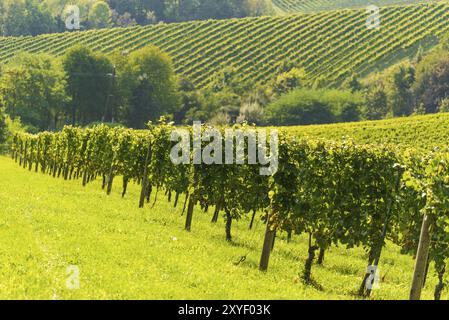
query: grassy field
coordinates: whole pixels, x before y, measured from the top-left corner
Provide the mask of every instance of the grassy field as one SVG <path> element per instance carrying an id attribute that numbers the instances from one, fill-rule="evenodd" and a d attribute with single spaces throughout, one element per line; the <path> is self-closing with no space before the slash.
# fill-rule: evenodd
<path id="1" fill-rule="evenodd" d="M 183 231 L 184 220 L 181 216 L 181 208 L 174 209 L 171 204 L 162 199 L 151 209 L 149 204 L 144 210 L 137 209 L 138 187 L 132 185 L 125 199 L 121 199 L 118 187 L 109 198 L 96 182 L 83 189 L 79 181 L 66 181 L 24 170 L 7 157 L 0 157 L 0 238 L 0 299 L 245 299 L 356 299 L 353 293 L 358 287 L 366 267 L 364 250 L 356 249 L 333 248 L 328 252 L 323 266 L 314 266 L 313 273 L 315 279 L 323 288 L 323 292 L 303 284 L 299 279 L 307 253 L 306 238 L 295 236 L 292 243 L 287 243 L 283 234 L 278 237 L 267 274 L 259 273 L 258 266 L 264 227 L 258 220 L 255 231 L 248 231 L 248 220 L 243 220 L 233 225 L 234 243 L 227 243 L 224 238 L 224 222 L 220 220 L 216 226 L 210 223 L 210 215 L 195 210 L 192 233 Z M 407 299 L 413 268 L 412 257 L 399 255 L 397 247 L 389 245 L 384 252 L 380 265 L 382 281 L 380 289 L 374 292 L 373 299 Z M 80 288 L 76 290 L 66 288 L 67 268 L 71 264 L 80 269 Z M 432 271 L 423 297 L 430 300 L 436 280 Z M 233 264 L 244 254 L 248 254 L 247 260 L 238 266 Z M 446 291 L 442 299 L 449 298 Z"/>

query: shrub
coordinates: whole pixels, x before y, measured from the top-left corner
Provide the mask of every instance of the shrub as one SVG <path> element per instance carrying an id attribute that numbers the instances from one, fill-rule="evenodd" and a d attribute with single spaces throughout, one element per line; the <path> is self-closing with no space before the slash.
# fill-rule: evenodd
<path id="1" fill-rule="evenodd" d="M 266 119 L 269 124 L 276 125 L 296 125 L 323 124 L 337 122 L 356 121 L 360 119 L 360 111 L 364 103 L 362 96 L 357 93 L 353 93 L 346 91 L 323 89 L 299 89 L 285 95 L 267 107 L 266 112 Z"/>

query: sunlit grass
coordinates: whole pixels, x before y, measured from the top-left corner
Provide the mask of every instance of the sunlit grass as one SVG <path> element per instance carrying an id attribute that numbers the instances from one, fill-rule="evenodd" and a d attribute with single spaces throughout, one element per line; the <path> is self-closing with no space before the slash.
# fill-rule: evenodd
<path id="1" fill-rule="evenodd" d="M 207 214 L 196 209 L 191 233 L 183 231 L 184 219 L 181 215 L 184 196 L 176 209 L 164 199 L 162 191 L 154 208 L 148 205 L 142 210 L 137 209 L 139 188 L 132 184 L 124 200 L 120 197 L 120 180 L 116 181 L 112 195 L 108 197 L 101 189 L 99 181 L 83 188 L 80 181 L 66 181 L 24 170 L 7 157 L 0 157 L 0 298 L 5 299 L 298 299 L 356 299 L 353 293 L 359 286 L 366 268 L 366 258 L 362 249 L 333 248 L 327 253 L 324 266 L 313 266 L 313 277 L 325 290 L 319 291 L 302 283 L 299 279 L 307 253 L 307 240 L 297 236 L 289 244 L 282 233 L 277 239 L 268 272 L 264 273 L 257 271 L 264 231 L 264 224 L 258 220 L 255 230 L 248 231 L 249 220 L 245 219 L 233 224 L 234 243 L 226 243 L 223 218 L 215 226 L 210 223 L 212 210 Z M 373 299 L 407 299 L 413 268 L 412 257 L 399 255 L 398 247 L 390 245 L 385 249 L 380 268 L 383 279 L 380 290 L 374 292 Z M 80 287 L 77 291 L 66 288 L 67 270 L 68 265 L 76 265 L 80 271 Z M 431 300 L 436 279 L 432 271 L 423 296 Z M 234 265 L 244 254 L 248 259 L 239 265 Z"/>

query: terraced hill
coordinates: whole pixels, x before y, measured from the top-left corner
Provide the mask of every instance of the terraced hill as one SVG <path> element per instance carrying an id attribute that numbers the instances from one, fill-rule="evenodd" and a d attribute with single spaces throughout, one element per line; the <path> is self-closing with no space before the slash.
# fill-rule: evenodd
<path id="1" fill-rule="evenodd" d="M 242 19 L 199 21 L 174 24 L 160 24 L 151 26 L 97 30 L 17 38 L 0 38 L 0 62 L 7 62 L 20 51 L 39 52 L 61 55 L 76 44 L 84 44 L 95 50 L 110 53 L 116 50 L 132 51 L 152 43 L 167 51 L 173 58 L 177 72 L 188 77 L 200 87 L 208 84 L 215 73 L 228 66 L 233 66 L 240 72 L 243 78 L 263 82 L 272 78 L 284 61 L 288 59 L 305 68 L 312 80 L 322 76 L 333 81 L 343 80 L 354 71 L 362 73 L 386 66 L 403 57 L 414 55 L 419 45 L 430 46 L 436 42 L 436 38 L 449 30 L 449 2 L 441 2 L 406 6 L 388 7 L 381 10 L 382 20 L 380 29 L 369 29 L 366 25 L 367 14 L 365 10 L 350 10 L 328 11 L 319 13 Z"/>
<path id="2" fill-rule="evenodd" d="M 341 9 L 352 8 L 363 8 L 369 5 L 375 5 L 380 7 L 384 6 L 404 4 L 413 4 L 417 3 L 430 2 L 427 0 L 372 0 L 368 1 L 362 0 L 272 0 L 273 4 L 282 11 L 291 13 L 294 12 L 315 12 L 320 11 Z"/>

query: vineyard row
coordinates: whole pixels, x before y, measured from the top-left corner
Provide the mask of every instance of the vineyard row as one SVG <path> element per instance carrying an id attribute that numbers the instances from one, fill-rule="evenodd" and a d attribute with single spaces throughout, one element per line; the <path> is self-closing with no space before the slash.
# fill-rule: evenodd
<path id="1" fill-rule="evenodd" d="M 413 55 L 419 45 L 443 34 L 449 30 L 449 4 L 445 2 L 432 2 L 430 3 L 380 8 L 381 25 L 379 29 L 368 29 L 365 24 L 369 15 L 363 10 L 339 10 L 316 13 L 284 16 L 202 21 L 121 28 L 43 35 L 35 37 L 0 38 L 0 62 L 7 63 L 19 52 L 44 53 L 59 56 L 64 54 L 76 45 L 84 45 L 95 51 L 106 53 L 135 51 L 147 45 L 156 45 L 172 56 L 177 73 L 190 79 L 199 87 L 207 86 L 224 67 L 234 67 L 244 79 L 262 83 L 269 81 L 281 68 L 283 62 L 289 61 L 305 69 L 312 81 L 322 77 L 332 82 L 340 82 L 353 72 L 366 72 L 373 69 L 379 62 L 392 59 L 399 53 Z"/>
<path id="2" fill-rule="evenodd" d="M 216 222 L 221 211 L 226 219 L 226 240 L 232 240 L 232 222 L 250 214 L 252 224 L 258 212 L 267 226 L 259 269 L 266 271 L 276 232 L 286 232 L 290 238 L 292 234 L 310 234 L 309 258 L 305 265 L 304 280 L 311 281 L 311 270 L 316 250 L 324 251 L 333 245 L 365 248 L 368 255 L 367 265 L 377 267 L 387 239 L 400 246 L 404 253 L 415 254 L 418 247 L 422 221 L 427 221 L 432 241 L 428 243 L 429 261 L 433 261 L 439 274 L 443 273 L 449 252 L 449 153 L 432 151 L 424 152 L 407 149 L 398 149 L 306 139 L 297 139 L 284 131 L 280 132 L 278 144 L 278 171 L 272 176 L 259 175 L 259 166 L 246 163 L 239 165 L 175 164 L 171 161 L 170 152 L 177 142 L 172 140 L 173 126 L 162 122 L 158 125 L 150 125 L 148 130 L 138 131 L 101 125 L 90 129 L 67 127 L 60 133 L 16 134 L 12 148 L 12 157 L 24 168 L 66 179 L 80 179 L 84 185 L 101 177 L 107 193 L 111 193 L 114 181 L 120 176 L 123 181 L 122 195 L 126 196 L 128 184 L 133 181 L 142 187 L 138 206 L 143 207 L 153 193 L 156 199 L 162 189 L 169 198 L 175 197 L 175 207 L 184 194 L 185 229 L 191 231 L 194 207 L 199 205 L 206 213 L 209 208 L 215 208 L 212 221 Z M 363 279 L 359 294 L 365 296 L 371 293 L 366 286 L 367 274 Z M 240 130 L 253 129 L 243 125 Z M 210 143 L 202 141 L 204 148 Z"/>

